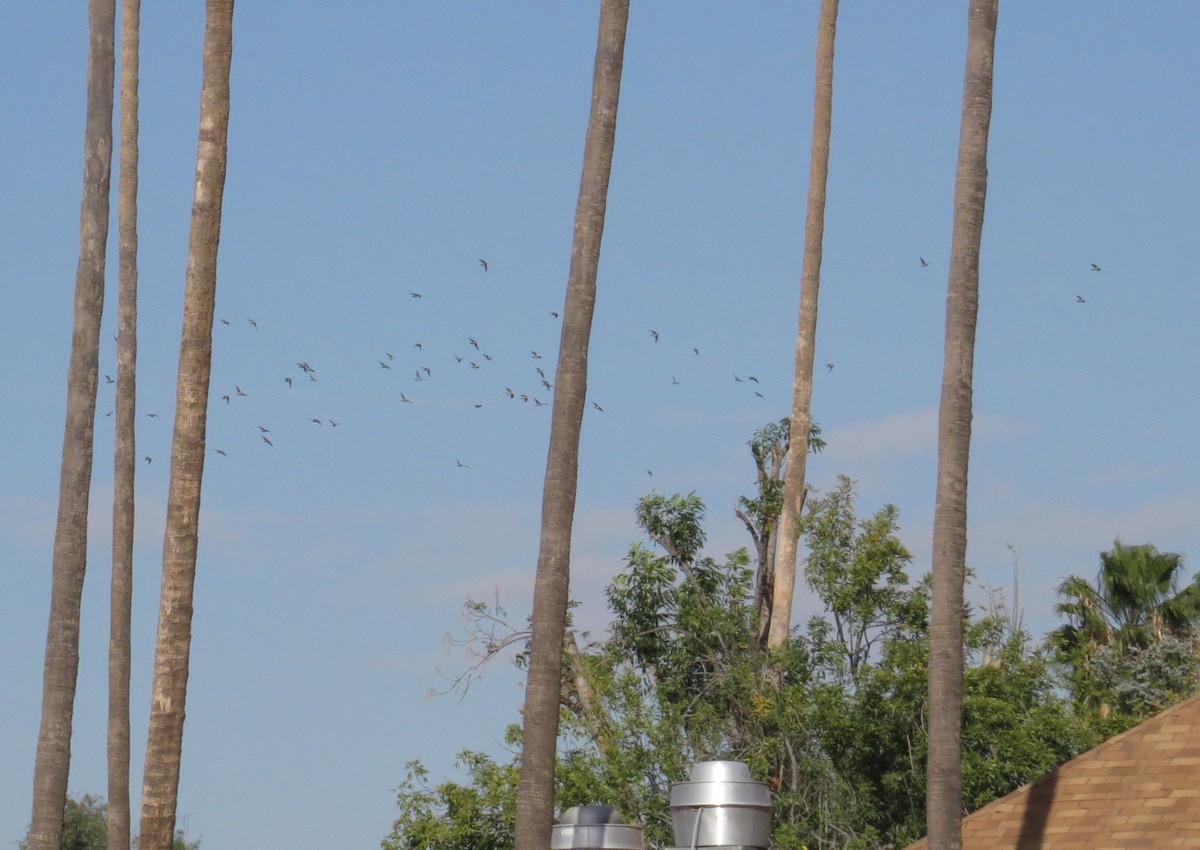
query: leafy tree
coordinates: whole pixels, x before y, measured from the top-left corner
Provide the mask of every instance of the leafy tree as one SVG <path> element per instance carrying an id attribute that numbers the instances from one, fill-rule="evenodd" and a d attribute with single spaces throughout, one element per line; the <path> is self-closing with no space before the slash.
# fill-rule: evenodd
<path id="1" fill-rule="evenodd" d="M 108 806 L 101 795 L 86 794 L 78 798 L 68 797 L 65 804 L 60 850 L 108 850 L 107 831 Z M 177 830 L 172 843 L 172 850 L 201 850 L 200 839 L 188 840 L 182 830 Z M 28 835 L 17 843 L 20 850 L 27 850 L 32 844 Z M 132 843 L 136 849 L 137 843 L 136 837 Z"/>
<path id="2" fill-rule="evenodd" d="M 783 848 L 873 850 L 904 845 L 924 833 L 927 751 L 930 581 L 911 584 L 906 572 L 909 556 L 897 539 L 898 515 L 891 505 L 859 518 L 851 482 L 842 478 L 834 491 L 812 501 L 803 525 L 809 555 L 804 574 L 824 610 L 770 658 L 779 678 L 762 676 L 768 652 L 759 641 L 754 558 L 743 548 L 717 559 L 704 554 L 704 504 L 695 494 L 651 495 L 640 501 L 636 517 L 649 542 L 633 544 L 607 595 L 612 621 L 607 639 L 580 644 L 569 634 L 561 673 L 555 795 L 557 807 L 604 802 L 644 825 L 650 845 L 673 844 L 667 793 L 697 759 L 741 759 L 774 790 L 774 845 Z M 1019 635 L 1006 642 L 1007 622 L 963 610 L 965 652 L 969 662 L 964 685 L 964 739 L 972 754 L 964 764 L 966 800 L 974 808 L 1012 790 L 1080 751 L 1088 739 L 1061 698 L 1049 664 Z M 453 850 L 468 846 L 506 848 L 517 755 L 507 764 L 475 752 L 459 756 L 467 779 L 431 785 L 425 767 L 413 762 L 397 794 L 400 816 L 382 846 L 387 850 Z M 507 741 L 519 750 L 520 732 L 513 729 Z M 494 633 L 480 633 L 479 639 L 497 643 Z"/>
<path id="3" fill-rule="evenodd" d="M 1126 729 L 1196 690 L 1198 665 L 1197 630 L 1200 620 L 1200 576 L 1180 590 L 1183 562 L 1180 554 L 1159 552 L 1152 544 L 1127 546 L 1116 540 L 1112 550 L 1101 553 L 1099 570 L 1094 583 L 1072 574 L 1058 587 L 1062 600 L 1055 608 L 1067 621 L 1049 636 L 1048 642 L 1069 683 L 1075 706 L 1084 719 L 1095 724 L 1099 735 L 1107 736 Z"/>

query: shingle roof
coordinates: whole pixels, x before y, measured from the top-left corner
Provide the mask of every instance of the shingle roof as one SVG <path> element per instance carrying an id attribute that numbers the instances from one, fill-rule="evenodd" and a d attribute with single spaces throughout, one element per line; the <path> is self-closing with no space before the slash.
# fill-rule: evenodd
<path id="1" fill-rule="evenodd" d="M 1031 783 L 965 817 L 962 823 L 962 850 L 1132 850 L 1136 848 L 1200 848 L 1200 695 L 1196 695 L 1065 763 Z M 926 850 L 926 839 L 921 839 L 906 850 Z"/>

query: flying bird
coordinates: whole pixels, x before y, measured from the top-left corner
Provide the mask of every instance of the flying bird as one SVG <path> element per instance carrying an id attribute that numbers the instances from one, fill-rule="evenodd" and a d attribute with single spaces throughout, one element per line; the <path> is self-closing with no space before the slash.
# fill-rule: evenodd
<path id="1" fill-rule="evenodd" d="M 319 425 L 323 424 L 321 420 L 317 418 L 310 418 L 309 421 Z"/>
<path id="2" fill-rule="evenodd" d="M 919 257 L 920 265 L 923 268 L 927 267 L 930 265 L 928 261 L 926 261 L 923 257 Z"/>
<path id="3" fill-rule="evenodd" d="M 107 374 L 104 375 L 107 384 L 108 383 L 111 384 L 115 381 Z"/>
<path id="4" fill-rule="evenodd" d="M 422 297 L 421 293 L 417 292 L 411 292 L 410 295 L 412 298 L 419 299 Z"/>
<path id="5" fill-rule="evenodd" d="M 231 400 L 231 397 L 227 394 L 222 396 L 222 398 L 228 406 Z"/>
<path id="6" fill-rule="evenodd" d="M 225 451 L 221 449 L 216 449 L 215 452 L 220 455 L 226 457 L 227 457 L 227 455 Z"/>
<path id="7" fill-rule="evenodd" d="M 510 399 L 515 397 L 514 391 L 510 388 L 506 387 L 505 391 L 507 395 Z"/>
<path id="8" fill-rule="evenodd" d="M 672 385 L 679 385 L 680 383 L 675 376 L 672 376 Z"/>
<path id="9" fill-rule="evenodd" d="M 739 376 L 735 375 L 733 376 L 734 380 L 739 383 L 742 383 L 743 381 Z"/>
<path id="10" fill-rule="evenodd" d="M 392 368 L 391 367 L 387 362 L 383 361 L 378 361 L 381 368 L 390 370 Z"/>
<path id="11" fill-rule="evenodd" d="M 835 363 L 825 363 L 827 370 L 831 372 L 834 368 Z"/>
<path id="12" fill-rule="evenodd" d="M 241 396 L 248 396 L 239 386 L 235 384 L 236 395 Z"/>
<path id="13" fill-rule="evenodd" d="M 535 351 L 531 351 L 532 359 L 541 359 L 542 357 L 539 353 Z"/>
<path id="14" fill-rule="evenodd" d="M 293 386 L 293 378 L 289 376 L 288 376 L 284 379 L 285 383 L 289 386 L 289 388 Z"/>
<path id="15" fill-rule="evenodd" d="M 400 396 L 401 402 L 406 403 L 413 403 L 412 401 L 405 396 L 405 394 L 401 393 Z"/>
<path id="16" fill-rule="evenodd" d="M 299 362 L 295 365 L 303 371 L 307 373 L 311 373 L 314 372 L 313 368 L 306 362 Z"/>
<path id="17" fill-rule="evenodd" d="M 659 340 L 660 336 L 658 331 L 651 329 L 649 332 L 652 337 L 654 342 L 657 343 Z"/>
<path id="18" fill-rule="evenodd" d="M 475 350 L 479 351 L 479 346 L 478 341 L 470 337 L 468 340 L 470 344 Z"/>
<path id="19" fill-rule="evenodd" d="M 394 354 L 389 352 L 385 352 L 385 354 L 389 360 L 393 360 L 395 359 L 395 355 Z M 417 345 L 420 346 L 419 342 Z"/>
<path id="20" fill-rule="evenodd" d="M 145 456 L 144 459 L 148 464 L 152 462 L 152 460 L 151 456 Z"/>
<path id="21" fill-rule="evenodd" d="M 1101 266 L 1097 264 L 1093 263 L 1091 265 L 1091 270 L 1095 272 L 1100 272 L 1101 270 Z"/>
<path id="22" fill-rule="evenodd" d="M 423 350 L 423 343 L 419 341 L 414 343 L 414 347 L 418 350 Z"/>
<path id="23" fill-rule="evenodd" d="M 261 440 L 269 446 L 273 447 L 273 442 L 265 435 L 261 435 Z"/>
<path id="24" fill-rule="evenodd" d="M 694 346 L 693 350 L 694 356 L 698 356 L 700 352 L 699 348 Z"/>
<path id="25" fill-rule="evenodd" d="M 1086 299 L 1085 299 L 1080 295 L 1077 294 L 1075 297 L 1077 302 L 1080 303 L 1086 303 Z"/>
<path id="26" fill-rule="evenodd" d="M 456 463 L 457 467 L 462 468 L 468 468 L 468 465 L 465 464 L 456 458 Z"/>
<path id="27" fill-rule="evenodd" d="M 479 257 L 478 261 L 482 268 L 485 273 L 488 271 L 488 263 L 486 259 L 480 258 Z"/>
<path id="28" fill-rule="evenodd" d="M 600 412 L 603 412 L 603 408 L 597 402 L 593 402 L 593 407 Z"/>
<path id="29" fill-rule="evenodd" d="M 230 323 L 227 319 L 221 318 L 223 319 L 220 319 L 221 324 L 225 325 L 229 325 Z"/>
<path id="30" fill-rule="evenodd" d="M 556 311 L 550 311 L 550 315 L 554 318 L 559 318 L 560 314 Z"/>
<path id="31" fill-rule="evenodd" d="M 752 382 L 756 384 L 760 383 L 759 382 L 758 378 L 754 376 L 748 376 L 748 379 Z"/>
<path id="32" fill-rule="evenodd" d="M 545 406 L 546 404 L 547 403 L 541 401 L 535 397 L 533 399 L 536 407 Z"/>
<path id="33" fill-rule="evenodd" d="M 261 433 L 271 433 L 270 429 L 268 429 L 262 426 L 258 426 L 260 430 Z"/>
<path id="34" fill-rule="evenodd" d="M 755 391 L 755 395 L 760 398 L 765 398 L 761 392 Z"/>
<path id="35" fill-rule="evenodd" d="M 157 418 L 159 414 L 155 413 L 146 413 L 145 415 L 149 418 Z"/>
<path id="36" fill-rule="evenodd" d="M 258 329 L 257 322 L 252 318 L 247 318 L 248 323 L 252 325 L 256 330 Z"/>
<path id="37" fill-rule="evenodd" d="M 340 423 L 331 419 L 329 420 L 328 420 L 331 427 L 338 427 Z"/>

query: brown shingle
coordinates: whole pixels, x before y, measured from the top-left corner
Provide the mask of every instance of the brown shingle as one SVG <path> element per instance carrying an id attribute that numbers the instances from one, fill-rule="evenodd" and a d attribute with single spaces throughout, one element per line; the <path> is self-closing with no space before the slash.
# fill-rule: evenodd
<path id="1" fill-rule="evenodd" d="M 1129 850 L 1133 848 L 1200 847 L 1200 695 L 1192 697 L 1062 765 L 1042 777 L 966 817 L 962 823 L 962 850 Z M 926 839 L 922 839 L 905 850 L 926 850 Z"/>

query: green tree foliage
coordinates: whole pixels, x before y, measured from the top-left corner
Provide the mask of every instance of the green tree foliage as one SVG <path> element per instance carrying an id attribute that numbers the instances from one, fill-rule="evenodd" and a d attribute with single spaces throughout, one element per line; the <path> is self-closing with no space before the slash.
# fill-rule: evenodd
<path id="1" fill-rule="evenodd" d="M 1050 635 L 1048 642 L 1070 688 L 1079 716 L 1094 725 L 1096 736 L 1106 737 L 1124 730 L 1197 690 L 1198 645 L 1200 618 L 1200 576 L 1180 590 L 1183 561 L 1179 554 L 1159 552 L 1152 544 L 1127 546 L 1116 540 L 1112 550 L 1100 554 L 1100 567 L 1094 583 L 1072 574 L 1058 587 L 1061 600 L 1056 609 L 1068 621 Z"/>
<path id="2" fill-rule="evenodd" d="M 64 814 L 61 850 L 107 850 L 107 803 L 101 795 L 86 794 L 78 798 L 67 797 Z M 172 850 L 201 850 L 200 839 L 188 840 L 182 830 L 177 830 L 173 844 Z M 27 850 L 28 836 L 17 843 L 20 850 Z M 135 837 L 134 842 L 135 849 L 137 843 Z"/>
<path id="3" fill-rule="evenodd" d="M 821 610 L 778 651 L 768 654 L 759 640 L 760 612 L 756 597 L 757 560 L 744 548 L 715 559 L 704 552 L 705 505 L 696 494 L 645 497 L 635 513 L 648 542 L 633 544 L 606 597 L 612 617 L 608 638 L 580 646 L 572 633 L 564 655 L 556 805 L 606 803 L 644 825 L 649 845 L 672 845 L 668 790 L 699 759 L 730 758 L 744 761 L 775 792 L 774 844 L 781 848 L 872 850 L 904 845 L 924 833 L 929 607 L 929 579 L 913 584 L 907 573 L 911 557 L 898 539 L 898 511 L 891 505 L 860 518 L 851 482 L 843 477 L 833 491 L 810 501 L 802 526 L 805 546 L 804 576 Z M 964 610 L 964 795 L 967 808 L 975 809 L 1029 781 L 1092 744 L 1091 731 L 1078 724 L 1046 658 L 1002 618 Z M 466 777 L 431 786 L 425 766 L 412 762 L 397 794 L 400 813 L 383 850 L 509 849 L 519 756 L 502 762 L 475 752 L 458 758 Z M 512 729 L 508 743 L 519 753 L 519 730 Z M 762 491 L 744 505 L 771 497 Z"/>

